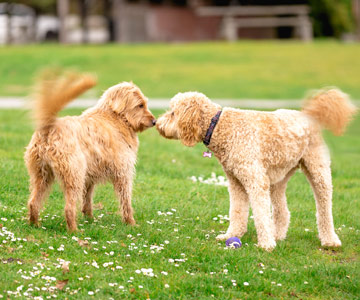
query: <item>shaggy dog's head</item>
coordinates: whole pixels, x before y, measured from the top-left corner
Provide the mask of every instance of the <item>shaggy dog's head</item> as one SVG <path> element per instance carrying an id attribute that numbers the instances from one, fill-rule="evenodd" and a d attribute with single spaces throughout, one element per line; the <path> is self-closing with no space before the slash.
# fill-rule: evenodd
<path id="1" fill-rule="evenodd" d="M 179 93 L 172 98 L 170 102 L 170 110 L 163 115 L 157 120 L 156 127 L 160 134 L 166 138 L 171 139 L 179 139 L 185 146 L 192 147 L 198 142 L 202 141 L 210 124 L 210 120 L 221 107 L 216 104 L 211 102 L 204 94 L 196 92 L 187 92 L 185 93 Z"/>
<path id="2" fill-rule="evenodd" d="M 127 122 L 135 132 L 140 132 L 155 125 L 156 120 L 152 113 L 148 110 L 147 103 L 147 99 L 135 84 L 128 82 L 123 82 L 114 86 L 113 86 L 106 90 L 99 101 L 98 106 L 106 110 L 110 110 Z"/>

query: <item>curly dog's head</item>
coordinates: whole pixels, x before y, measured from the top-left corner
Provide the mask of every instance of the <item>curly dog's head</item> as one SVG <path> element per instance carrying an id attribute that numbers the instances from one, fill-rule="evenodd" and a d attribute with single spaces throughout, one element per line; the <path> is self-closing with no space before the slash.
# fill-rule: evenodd
<path id="1" fill-rule="evenodd" d="M 123 82 L 114 86 L 113 86 L 106 90 L 99 101 L 99 105 L 102 109 L 109 110 L 109 109 L 127 122 L 137 133 L 155 125 L 156 121 L 152 113 L 148 110 L 147 103 L 147 99 L 136 85 L 130 82 Z"/>
<path id="2" fill-rule="evenodd" d="M 220 108 L 220 106 L 210 101 L 204 94 L 196 92 L 187 92 L 185 93 L 179 93 L 172 98 L 170 102 L 170 110 L 163 115 L 157 120 L 156 127 L 160 134 L 166 138 L 171 139 L 179 139 L 186 146 L 191 147 L 203 140 L 207 129 L 209 125 L 209 120 Z"/>

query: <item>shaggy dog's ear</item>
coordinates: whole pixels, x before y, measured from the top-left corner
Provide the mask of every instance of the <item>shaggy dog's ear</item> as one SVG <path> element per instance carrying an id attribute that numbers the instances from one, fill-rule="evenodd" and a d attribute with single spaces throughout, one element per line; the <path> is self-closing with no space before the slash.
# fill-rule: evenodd
<path id="1" fill-rule="evenodd" d="M 201 140 L 201 128 L 200 124 L 201 118 L 201 111 L 199 103 L 194 99 L 193 99 L 180 106 L 184 106 L 179 108 L 181 112 L 179 116 L 178 126 L 179 132 L 179 137 L 181 141 L 185 146 L 192 147 Z"/>
<path id="2" fill-rule="evenodd" d="M 136 95 L 139 93 L 137 90 L 135 85 L 131 83 L 124 82 L 111 88 L 111 90 L 107 91 L 106 96 L 107 102 L 111 109 L 118 114 L 120 114 L 124 112 L 131 102 L 135 97 L 139 97 L 140 99 L 140 95 Z"/>

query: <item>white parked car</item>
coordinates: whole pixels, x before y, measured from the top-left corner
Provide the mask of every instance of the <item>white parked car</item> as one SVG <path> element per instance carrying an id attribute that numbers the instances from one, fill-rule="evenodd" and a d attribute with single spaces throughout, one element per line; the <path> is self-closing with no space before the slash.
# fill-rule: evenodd
<path id="1" fill-rule="evenodd" d="M 56 16 L 48 15 L 42 15 L 35 18 L 35 13 L 33 9 L 27 6 L 20 4 L 12 4 L 10 21 L 11 27 L 11 43 L 27 43 L 53 40 L 53 41 L 58 39 L 59 26 L 59 20 Z M 106 19 L 102 16 L 96 15 L 92 15 L 87 17 L 88 31 L 88 35 L 87 39 L 89 43 L 107 43 L 109 36 L 106 25 Z M 70 15 L 66 18 L 67 38 L 68 43 L 80 43 L 83 41 L 82 36 L 83 32 L 81 28 L 80 18 L 76 15 Z M 6 15 L 7 3 L 0 3 L 0 44 L 6 44 L 9 36 L 8 31 L 9 17 Z"/>
<path id="2" fill-rule="evenodd" d="M 35 13 L 33 9 L 27 6 L 20 4 L 12 4 L 10 6 L 6 3 L 0 3 L 0 44 L 5 44 L 9 36 L 11 37 L 11 43 L 25 43 L 33 40 L 34 36 L 34 31 Z M 11 14 L 10 21 L 6 14 L 6 10 L 11 7 Z M 9 22 L 11 25 L 11 34 L 9 34 L 8 27 Z"/>

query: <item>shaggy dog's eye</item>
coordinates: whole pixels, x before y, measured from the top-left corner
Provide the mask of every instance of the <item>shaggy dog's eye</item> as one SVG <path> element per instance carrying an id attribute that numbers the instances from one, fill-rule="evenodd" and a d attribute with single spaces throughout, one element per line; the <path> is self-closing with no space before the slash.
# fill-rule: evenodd
<path id="1" fill-rule="evenodd" d="M 171 116 L 174 116 L 174 112 L 173 113 L 172 111 Z"/>
<path id="2" fill-rule="evenodd" d="M 137 107 L 142 108 L 145 106 L 142 104 L 141 104 Z"/>

